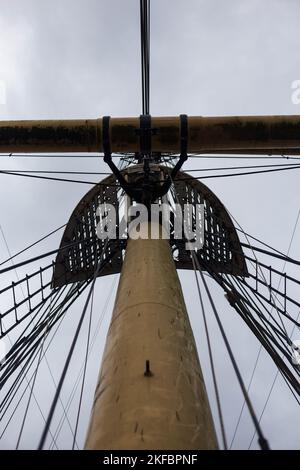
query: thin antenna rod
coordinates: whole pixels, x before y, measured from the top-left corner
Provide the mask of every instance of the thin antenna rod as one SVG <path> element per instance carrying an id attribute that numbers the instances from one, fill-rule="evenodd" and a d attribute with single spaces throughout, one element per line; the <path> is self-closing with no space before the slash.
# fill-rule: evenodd
<path id="1" fill-rule="evenodd" d="M 149 115 L 150 85 L 149 87 L 150 67 L 150 0 L 140 0 L 140 14 L 141 36 L 141 61 L 142 83 L 142 114 L 145 115 L 145 114 Z"/>

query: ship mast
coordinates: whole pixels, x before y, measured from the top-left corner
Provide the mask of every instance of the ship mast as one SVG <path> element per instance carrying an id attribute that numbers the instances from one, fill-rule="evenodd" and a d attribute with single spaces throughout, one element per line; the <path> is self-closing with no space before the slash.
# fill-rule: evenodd
<path id="1" fill-rule="evenodd" d="M 129 204 L 143 204 L 149 210 L 154 203 L 160 205 L 165 201 L 179 174 L 183 163 L 194 154 L 215 153 L 280 155 L 284 153 L 300 155 L 300 116 L 189 117 L 185 115 L 174 117 L 151 117 L 149 107 L 149 67 L 150 59 L 149 0 L 141 0 L 142 88 L 143 96 L 142 116 L 135 117 L 45 121 L 0 121 L 0 153 L 38 153 L 99 152 L 112 171 L 111 180 L 100 182 L 75 210 L 65 231 L 56 261 L 52 285 L 56 287 L 83 280 L 87 281 L 97 275 L 99 253 L 108 262 L 101 275 L 121 272 L 119 283 L 95 395 L 85 447 L 89 449 L 218 449 L 218 443 L 194 338 L 176 268 L 192 269 L 191 255 L 175 262 L 170 239 L 166 236 L 164 224 L 148 218 L 139 228 L 143 236 L 135 240 L 129 228 L 126 240 L 116 240 L 108 247 L 94 238 L 95 252 L 90 239 L 79 242 L 90 243 L 88 251 L 67 250 L 71 240 L 76 240 L 76 220 L 84 216 L 83 208 L 88 207 L 90 220 L 93 225 L 97 218 L 90 216 L 95 199 L 118 204 L 118 190 L 123 190 Z M 178 199 L 183 207 L 185 200 L 194 204 L 197 198 L 208 201 L 211 217 L 210 232 L 221 237 L 218 224 L 222 221 L 224 257 L 217 260 L 212 251 L 218 242 L 209 240 L 206 254 L 197 253 L 197 260 L 224 289 L 231 304 L 248 320 L 247 313 L 236 292 L 219 277 L 220 272 L 236 276 L 247 276 L 245 262 L 235 229 L 223 205 L 205 186 L 187 185 L 180 178 Z M 122 171 L 114 163 L 112 157 L 130 153 L 135 164 Z M 163 155 L 178 155 L 176 164 L 168 172 L 163 167 Z M 85 267 L 81 272 L 76 263 L 76 255 Z M 185 255 L 179 242 L 172 242 Z M 87 251 L 91 252 L 93 263 L 87 259 Z M 151 236 L 155 232 L 159 237 Z"/>

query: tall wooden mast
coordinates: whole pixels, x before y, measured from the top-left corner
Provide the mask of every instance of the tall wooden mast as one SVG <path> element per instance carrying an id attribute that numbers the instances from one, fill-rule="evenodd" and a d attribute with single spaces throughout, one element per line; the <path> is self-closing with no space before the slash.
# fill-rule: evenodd
<path id="1" fill-rule="evenodd" d="M 217 441 L 194 338 L 168 239 L 134 239 L 129 239 L 106 343 L 101 370 L 95 394 L 91 420 L 86 443 L 87 449 L 217 449 Z"/>

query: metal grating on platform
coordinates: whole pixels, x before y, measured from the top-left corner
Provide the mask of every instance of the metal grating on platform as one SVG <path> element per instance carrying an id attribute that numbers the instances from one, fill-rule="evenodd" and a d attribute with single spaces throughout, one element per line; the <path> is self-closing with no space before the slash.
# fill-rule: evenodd
<path id="1" fill-rule="evenodd" d="M 72 213 L 62 238 L 59 252 L 56 259 L 52 283 L 53 287 L 87 279 L 92 277 L 101 254 L 105 265 L 98 276 L 119 273 L 121 269 L 127 241 L 127 233 L 122 239 L 112 240 L 107 244 L 104 254 L 103 252 L 105 241 L 98 238 L 95 230 L 99 221 L 96 212 L 99 204 L 111 204 L 115 206 L 117 215 L 116 224 L 119 228 L 121 210 L 120 206 L 121 190 L 114 176 L 111 175 L 92 188 L 82 199 Z M 173 186 L 169 192 L 168 199 L 171 211 L 175 201 L 179 203 L 183 210 L 184 204 L 190 204 L 194 207 L 196 203 L 204 205 L 204 237 L 203 248 L 197 251 L 197 256 L 204 269 L 211 268 L 216 272 L 242 276 L 248 276 L 244 255 L 234 226 L 224 206 L 210 189 L 184 172 L 179 172 Z M 185 248 L 185 241 L 174 238 L 174 215 L 170 223 L 170 241 L 174 259 L 177 269 L 192 269 L 190 254 Z M 140 165 L 125 169 L 122 173 L 132 179 L 135 173 L 140 174 Z M 170 170 L 167 166 L 155 165 L 160 171 L 163 179 Z M 196 225 L 196 213 L 194 209 L 191 218 L 193 230 Z"/>

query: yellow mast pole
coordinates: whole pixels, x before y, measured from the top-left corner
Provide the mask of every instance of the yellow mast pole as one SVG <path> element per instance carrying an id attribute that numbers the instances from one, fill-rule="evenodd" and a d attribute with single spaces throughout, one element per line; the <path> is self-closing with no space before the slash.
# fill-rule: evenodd
<path id="1" fill-rule="evenodd" d="M 129 239 L 108 334 L 99 378 L 95 393 L 93 408 L 86 443 L 86 449 L 218 449 L 217 440 L 193 334 L 190 324 L 178 276 L 168 239 Z"/>

